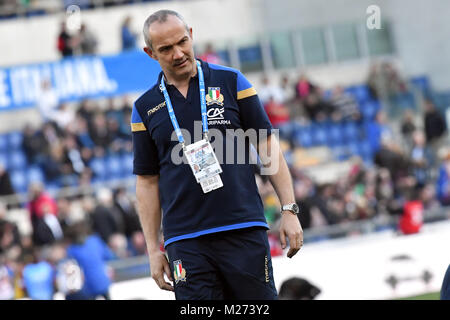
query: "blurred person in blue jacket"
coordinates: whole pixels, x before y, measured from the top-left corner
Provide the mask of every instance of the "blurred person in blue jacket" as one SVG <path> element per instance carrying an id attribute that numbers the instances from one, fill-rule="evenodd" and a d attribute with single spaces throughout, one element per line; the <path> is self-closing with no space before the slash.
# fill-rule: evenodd
<path id="1" fill-rule="evenodd" d="M 84 284 L 80 291 L 74 294 L 67 295 L 65 299 L 72 300 L 88 300 L 100 298 L 110 299 L 109 293 L 109 289 L 111 282 L 112 275 L 108 268 L 106 261 L 111 260 L 116 258 L 114 254 L 103 240 L 96 234 L 91 234 L 89 224 L 87 220 L 81 220 L 76 222 L 68 229 L 67 236 L 67 240 L 69 240 L 69 244 L 67 248 L 67 257 L 76 260 L 84 275 Z"/>
<path id="2" fill-rule="evenodd" d="M 121 33 L 122 51 L 131 50 L 136 48 L 136 40 L 137 36 L 131 29 L 131 17 L 127 16 L 124 20 L 121 27 Z"/>
<path id="3" fill-rule="evenodd" d="M 26 264 L 23 270 L 23 281 L 27 296 L 33 300 L 53 300 L 53 296 L 55 292 L 54 279 L 55 272 L 53 267 L 46 259 L 49 253 L 49 247 L 35 247 L 30 257 L 28 256 L 23 257 L 25 264 Z M 31 257 L 31 261 L 27 260 Z"/>

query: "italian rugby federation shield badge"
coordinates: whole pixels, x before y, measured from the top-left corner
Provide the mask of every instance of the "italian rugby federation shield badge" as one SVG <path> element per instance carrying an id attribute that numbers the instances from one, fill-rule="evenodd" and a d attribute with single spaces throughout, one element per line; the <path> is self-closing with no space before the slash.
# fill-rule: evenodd
<path id="1" fill-rule="evenodd" d="M 173 262 L 174 266 L 174 275 L 175 283 L 177 284 L 181 281 L 186 282 L 186 270 L 183 268 L 181 260 L 177 260 Z"/>
<path id="2" fill-rule="evenodd" d="M 216 104 L 223 106 L 224 97 L 223 96 L 220 92 L 220 87 L 208 87 L 208 94 L 206 97 L 206 101 L 207 105 Z"/>

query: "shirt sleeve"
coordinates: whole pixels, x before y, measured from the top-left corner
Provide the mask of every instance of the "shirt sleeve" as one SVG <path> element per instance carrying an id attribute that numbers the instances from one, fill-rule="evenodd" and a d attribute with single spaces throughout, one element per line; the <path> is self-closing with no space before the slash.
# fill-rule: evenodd
<path id="1" fill-rule="evenodd" d="M 132 111 L 131 122 L 131 126 L 133 146 L 133 153 L 134 157 L 133 162 L 133 174 L 138 175 L 155 175 L 159 173 L 159 160 L 157 152 L 157 148 L 154 141 L 151 137 L 135 105 L 134 104 Z"/>
<path id="2" fill-rule="evenodd" d="M 244 130 L 252 129 L 259 130 L 263 129 L 268 130 L 267 135 L 269 135 L 272 129 L 272 126 L 264 109 L 262 105 L 255 89 L 249 81 L 245 77 L 242 73 L 238 71 L 237 74 L 237 99 L 240 111 L 242 126 Z"/>

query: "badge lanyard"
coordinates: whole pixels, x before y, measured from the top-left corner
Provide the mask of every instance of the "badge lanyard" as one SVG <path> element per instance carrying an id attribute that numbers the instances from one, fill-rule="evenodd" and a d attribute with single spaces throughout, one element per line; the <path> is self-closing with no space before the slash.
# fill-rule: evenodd
<path id="1" fill-rule="evenodd" d="M 208 140 L 208 128 L 206 104 L 204 76 L 200 62 L 196 60 L 199 82 L 200 100 L 202 120 L 202 125 L 203 139 L 194 143 L 193 143 L 186 147 L 184 138 L 175 115 L 168 92 L 165 86 L 164 79 L 164 74 L 161 79 L 160 88 L 164 96 L 170 119 L 178 138 L 179 143 L 181 144 L 189 164 L 197 181 L 201 186 L 204 193 L 207 193 L 211 191 L 222 187 L 223 185 L 222 181 L 219 175 L 222 171 L 219 163 L 211 145 Z"/>
<path id="2" fill-rule="evenodd" d="M 208 131 L 207 112 L 206 107 L 205 86 L 203 73 L 201 65 L 197 59 L 197 68 L 199 80 L 200 101 L 201 107 L 202 123 L 203 138 L 208 141 Z M 180 128 L 177 120 L 175 114 L 169 95 L 164 82 L 164 74 L 161 79 L 160 88 L 164 96 L 168 112 L 174 129 L 178 138 L 179 143 L 182 144 L 184 150 L 185 145 L 185 141 Z"/>

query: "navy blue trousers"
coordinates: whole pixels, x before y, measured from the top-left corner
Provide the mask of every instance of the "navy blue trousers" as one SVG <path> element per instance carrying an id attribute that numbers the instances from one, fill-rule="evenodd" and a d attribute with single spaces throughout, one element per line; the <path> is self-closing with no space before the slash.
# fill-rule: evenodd
<path id="1" fill-rule="evenodd" d="M 270 300 L 277 299 L 277 293 L 274 282 L 270 251 L 266 229 L 257 227 L 258 228 L 247 228 L 204 235 L 196 238 L 177 241 L 169 244 L 166 248 L 168 254 L 171 271 L 174 278 L 175 295 L 177 300 Z"/>

